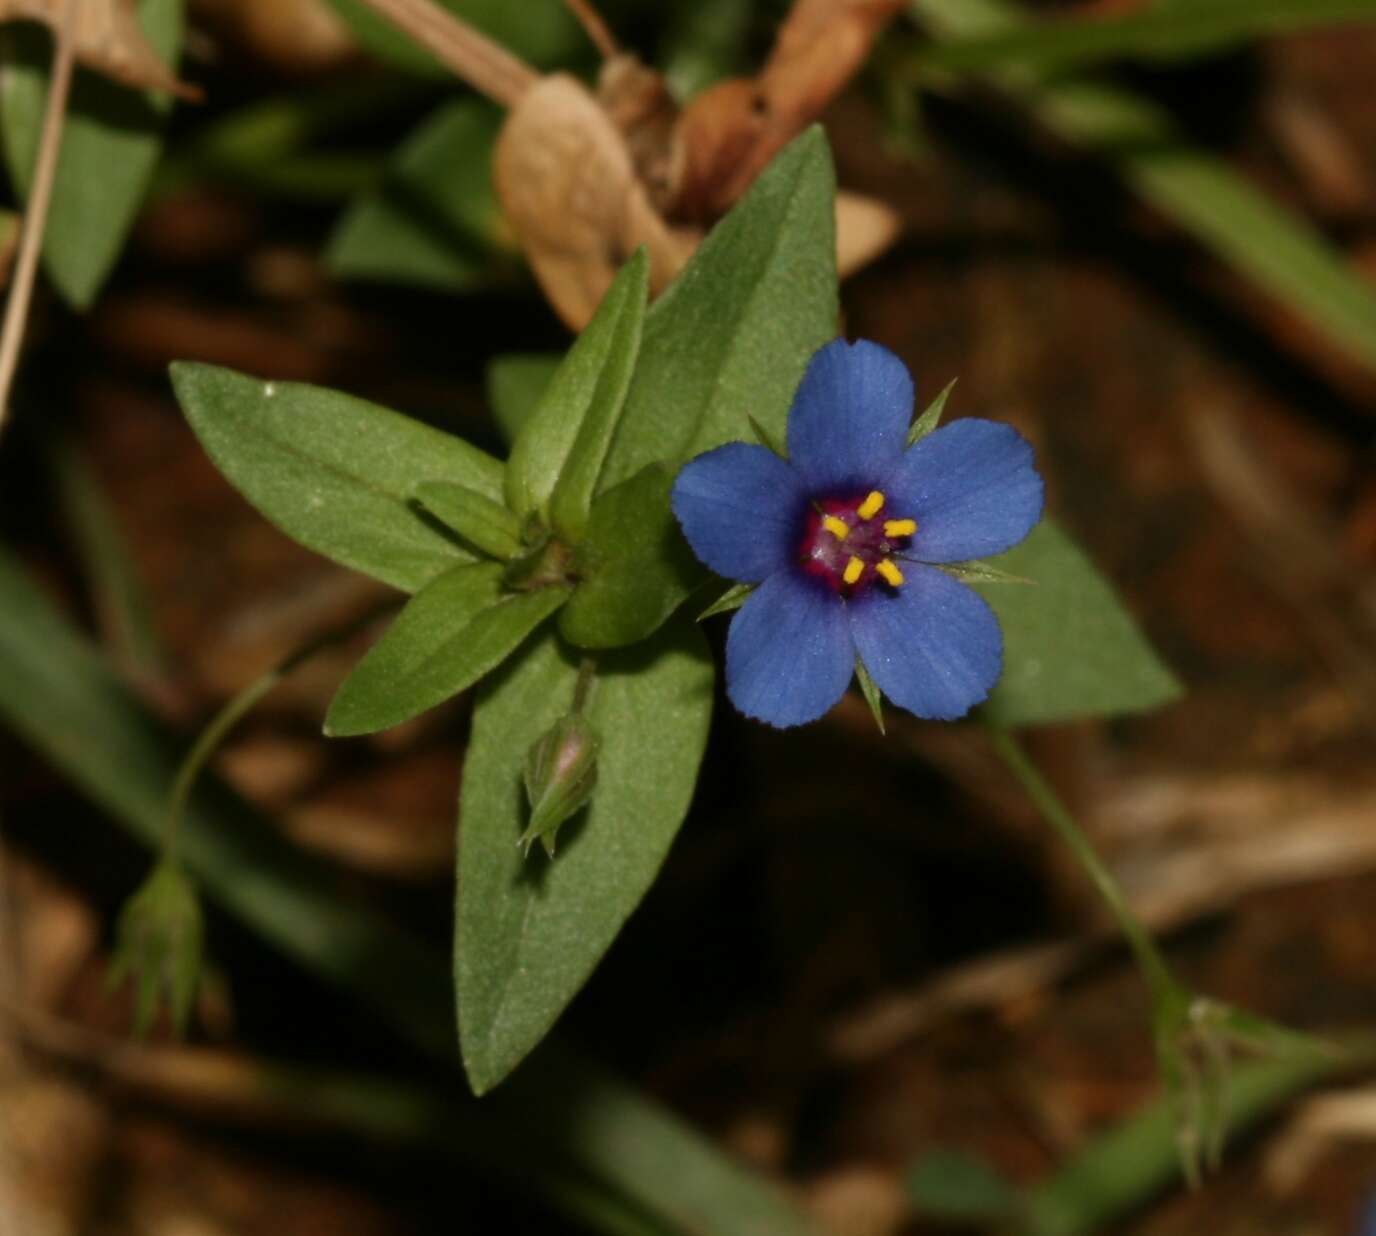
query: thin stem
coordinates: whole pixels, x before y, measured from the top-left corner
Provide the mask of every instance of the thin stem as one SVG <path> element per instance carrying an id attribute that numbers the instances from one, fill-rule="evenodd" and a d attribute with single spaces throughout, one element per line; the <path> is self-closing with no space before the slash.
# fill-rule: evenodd
<path id="1" fill-rule="evenodd" d="M 321 651 L 350 637 L 376 620 L 380 615 L 396 608 L 396 602 L 389 601 L 361 616 L 312 640 L 251 682 L 228 701 L 204 728 L 180 765 L 170 791 L 163 829 L 162 847 L 164 860 L 174 859 L 180 828 L 191 793 L 200 774 L 234 726 L 295 669 Z"/>
<path id="2" fill-rule="evenodd" d="M 596 660 L 592 657 L 584 657 L 581 662 L 575 687 L 572 708 L 573 713 L 580 713 L 584 711 L 595 677 L 597 665 Z"/>
<path id="3" fill-rule="evenodd" d="M 1007 731 L 993 723 L 985 722 L 994 749 L 1019 782 L 1036 808 L 1068 846 L 1111 911 L 1134 954 L 1155 997 L 1159 1000 L 1176 996 L 1180 988 L 1152 937 L 1132 910 L 1119 883 L 1102 861 L 1083 832 L 1036 767 Z"/>
<path id="4" fill-rule="evenodd" d="M 0 431 L 8 413 L 10 392 L 18 365 L 55 178 L 75 60 L 77 19 L 82 0 L 66 0 L 61 24 L 56 31 L 51 77 L 28 201 L 23 216 L 22 233 L 0 336 Z"/>
<path id="5" fill-rule="evenodd" d="M 457 17 L 428 0 L 365 0 L 370 7 L 432 53 L 439 61 L 474 88 L 505 107 L 511 108 L 540 79 L 528 65 Z"/>
<path id="6" fill-rule="evenodd" d="M 565 0 L 565 5 L 579 22 L 590 40 L 604 59 L 610 59 L 619 54 L 620 47 L 605 20 L 589 0 Z"/>

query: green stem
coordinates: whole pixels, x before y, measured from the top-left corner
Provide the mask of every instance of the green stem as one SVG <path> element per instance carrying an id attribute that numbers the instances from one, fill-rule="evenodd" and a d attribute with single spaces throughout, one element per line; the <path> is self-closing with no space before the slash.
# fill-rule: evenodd
<path id="1" fill-rule="evenodd" d="M 594 657 L 584 657 L 580 664 L 573 697 L 572 712 L 576 714 L 583 712 L 586 706 L 595 679 L 597 663 Z"/>
<path id="2" fill-rule="evenodd" d="M 162 840 L 163 860 L 174 860 L 181 825 L 191 793 L 200 774 L 234 726 L 295 669 L 321 651 L 350 637 L 396 607 L 396 602 L 390 601 L 369 611 L 359 618 L 325 633 L 296 650 L 285 659 L 250 683 L 229 700 L 204 728 L 177 770 L 169 795 Z"/>
<path id="3" fill-rule="evenodd" d="M 1088 839 L 1037 768 L 1007 730 L 987 720 L 985 724 L 994 749 L 1019 782 L 1035 807 L 1070 849 L 1109 908 L 1134 955 L 1157 1002 L 1178 999 L 1183 993 L 1154 940 L 1132 909 L 1119 883 L 1101 860 Z"/>

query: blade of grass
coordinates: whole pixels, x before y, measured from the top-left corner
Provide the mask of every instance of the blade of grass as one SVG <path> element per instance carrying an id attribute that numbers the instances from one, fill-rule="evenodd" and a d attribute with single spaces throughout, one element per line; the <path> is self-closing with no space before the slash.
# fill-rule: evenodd
<path id="1" fill-rule="evenodd" d="M 55 437 L 50 448 L 50 459 L 60 504 L 86 576 L 100 626 L 114 664 L 132 681 L 147 683 L 160 682 L 167 668 L 164 654 L 152 621 L 147 593 L 102 486 L 90 464 L 73 440 Z"/>
<path id="2" fill-rule="evenodd" d="M 1183 3 L 1158 3 L 1122 13 L 1035 21 L 1022 28 L 930 43 L 915 54 L 917 63 L 957 71 L 997 69 L 1011 63 L 1031 64 L 1044 68 L 1080 67 L 1115 57 L 1156 56 L 1204 46 L 1318 26 L 1376 20 L 1376 0 L 1187 0 Z"/>
<path id="3" fill-rule="evenodd" d="M 1265 196 L 1223 162 L 1186 142 L 1164 110 L 1124 89 L 1081 78 L 1048 79 L 1021 65 L 990 71 L 986 80 L 1025 105 L 1041 123 L 1067 141 L 1105 158 L 1138 194 L 1368 368 L 1376 371 L 1376 294 L 1314 226 Z M 946 38 L 985 36 L 1025 29 L 1031 21 L 1020 6 L 1005 0 L 912 0 L 911 11 L 931 30 Z"/>
<path id="4" fill-rule="evenodd" d="M 609 1198 L 607 1216 L 623 1216 L 629 1203 L 680 1231 L 728 1236 L 817 1236 L 817 1229 L 773 1186 L 731 1161 L 695 1132 L 592 1061 L 559 1044 L 543 1048 L 499 1090 L 485 1100 L 453 1103 L 453 1119 L 470 1118 L 484 1156 L 510 1165 L 522 1185 L 562 1205 L 572 1178 Z M 336 880 L 223 786 L 206 777 L 188 803 L 178 854 L 212 899 L 306 968 L 355 996 L 415 1048 L 451 1068 L 458 1066 L 447 960 L 372 911 L 342 896 Z M 119 683 L 94 650 L 31 584 L 13 558 L 0 549 L 0 717 L 143 843 L 155 848 L 177 762 L 176 743 Z M 624 1231 L 609 1220 L 601 1231 Z"/>

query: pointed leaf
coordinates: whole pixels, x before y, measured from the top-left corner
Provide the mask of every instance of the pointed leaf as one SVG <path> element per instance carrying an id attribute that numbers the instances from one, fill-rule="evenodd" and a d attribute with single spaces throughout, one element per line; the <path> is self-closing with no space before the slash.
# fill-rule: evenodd
<path id="1" fill-rule="evenodd" d="M 417 487 L 416 498 L 423 507 L 475 548 L 498 559 L 511 559 L 521 549 L 521 529 L 519 521 L 504 505 L 472 489 L 447 482 L 426 482 Z"/>
<path id="2" fill-rule="evenodd" d="M 420 589 L 340 687 L 329 708 L 324 728 L 329 736 L 340 737 L 373 732 L 395 726 L 447 700 L 499 665 L 568 595 L 568 589 L 548 588 L 513 595 L 502 590 L 502 566 L 495 564 L 457 566 Z"/>
<path id="3" fill-rule="evenodd" d="M 551 527 L 568 543 L 576 544 L 583 536 L 602 469 L 621 415 L 641 344 L 642 332 L 649 291 L 649 265 L 647 249 L 642 245 L 617 278 L 627 282 L 626 300 L 617 320 L 613 339 L 598 379 L 596 391 L 550 498 Z"/>
<path id="4" fill-rule="evenodd" d="M 623 481 L 651 462 L 680 460 L 725 442 L 750 436 L 747 412 L 777 439 L 782 439 L 790 403 L 812 353 L 837 333 L 837 287 L 835 266 L 834 175 L 825 136 L 815 127 L 793 141 L 772 162 L 732 211 L 712 230 L 684 269 L 647 315 L 641 353 L 620 428 L 607 465 L 606 485 Z"/>
<path id="5" fill-rule="evenodd" d="M 492 149 L 502 113 L 486 102 L 469 98 L 450 103 L 433 112 L 391 157 L 381 186 L 355 199 L 336 226 L 325 255 L 326 266 L 336 275 L 458 290 L 474 287 L 493 263 L 494 249 L 511 246 L 492 185 L 490 166 Z"/>
<path id="6" fill-rule="evenodd" d="M 566 639 L 580 647 L 596 649 L 618 647 L 641 640 L 657 629 L 705 575 L 687 545 L 667 501 L 675 473 L 664 465 L 653 465 L 602 495 L 594 506 L 585 539 L 575 549 L 573 567 L 581 581 L 560 618 L 560 630 Z"/>
<path id="7" fill-rule="evenodd" d="M 998 568 L 1034 580 L 1036 587 L 1008 587 L 988 583 L 975 586 L 997 613 L 1004 636 L 1004 672 L 983 710 L 1001 725 L 1021 725 L 1141 711 L 1167 704 L 1182 695 L 1182 687 L 1153 651 L 1106 581 L 1058 526 L 1045 517 L 1025 542 L 993 560 Z"/>
<path id="8" fill-rule="evenodd" d="M 417 484 L 432 480 L 458 483 L 496 500 L 501 497 L 501 463 L 465 442 L 398 413 L 336 391 L 297 383 L 263 382 L 227 369 L 190 362 L 175 362 L 170 373 L 180 405 L 205 449 L 223 473 L 266 518 L 306 547 L 403 590 L 413 591 L 448 568 L 474 558 L 455 538 L 412 506 Z"/>
<path id="9" fill-rule="evenodd" d="M 90 307 L 119 255 L 143 199 L 160 153 L 173 99 L 160 91 L 133 91 L 91 71 L 79 70 L 72 87 L 43 245 L 43 267 L 65 299 L 79 309 Z M 7 27 L 4 73 L 0 76 L 0 126 L 8 172 L 23 197 L 28 194 L 47 94 L 52 40 L 35 25 Z M 138 18 L 154 50 L 166 65 L 175 65 L 182 34 L 182 0 L 140 0 Z"/>
<path id="10" fill-rule="evenodd" d="M 712 699 L 712 666 L 702 635 L 691 623 L 663 630 L 650 644 L 602 659 L 587 714 L 601 737 L 597 787 L 588 810 L 562 827 L 557 860 L 550 862 L 534 851 L 527 861 L 516 844 L 527 826 L 528 809 L 520 772 L 527 751 L 572 705 L 577 667 L 556 639 L 546 637 L 480 690 L 463 777 L 459 839 L 459 891 L 455 961 L 461 1048 L 470 1083 L 479 1094 L 498 1084 L 545 1035 L 590 974 L 654 879 L 688 807 L 706 739 Z"/>
<path id="11" fill-rule="evenodd" d="M 564 358 L 516 440 L 506 469 L 506 503 L 519 516 L 535 513 L 548 516 L 551 496 L 572 452 L 585 419 L 595 410 L 601 415 L 608 400 L 615 400 L 613 423 L 625 394 L 621 374 L 625 366 L 628 336 L 638 345 L 646 285 L 645 256 L 638 253 L 618 274 L 589 323 Z M 603 370 L 612 366 L 604 389 Z M 628 362 L 635 365 L 634 348 Z"/>

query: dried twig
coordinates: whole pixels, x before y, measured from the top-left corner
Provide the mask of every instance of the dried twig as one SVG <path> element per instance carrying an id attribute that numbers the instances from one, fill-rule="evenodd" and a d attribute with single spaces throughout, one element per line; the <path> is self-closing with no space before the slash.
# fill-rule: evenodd
<path id="1" fill-rule="evenodd" d="M 432 53 L 440 62 L 473 87 L 503 106 L 511 108 L 538 79 L 538 74 L 522 61 L 460 19 L 428 0 L 365 0 L 370 7 Z"/>
<path id="2" fill-rule="evenodd" d="M 619 54 L 620 48 L 607 23 L 589 0 L 565 0 L 566 6 L 578 21 L 593 44 L 604 59 L 610 59 Z"/>
<path id="3" fill-rule="evenodd" d="M 21 350 L 54 183 L 77 46 L 76 34 L 81 0 L 66 0 L 62 22 L 56 32 L 51 78 L 29 197 L 24 214 L 20 245 L 0 336 L 0 431 L 3 427 L 9 404 L 9 397 Z"/>

